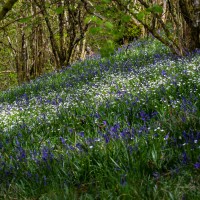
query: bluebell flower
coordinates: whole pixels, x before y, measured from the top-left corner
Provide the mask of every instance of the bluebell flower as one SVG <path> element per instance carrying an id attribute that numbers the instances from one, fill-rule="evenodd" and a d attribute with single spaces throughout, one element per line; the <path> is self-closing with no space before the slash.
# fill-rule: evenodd
<path id="1" fill-rule="evenodd" d="M 102 136 L 104 137 L 106 143 L 109 143 L 110 139 L 110 137 L 106 134 Z"/>
<path id="2" fill-rule="evenodd" d="M 169 132 L 164 138 L 164 140 L 168 140 L 169 138 Z"/>
<path id="3" fill-rule="evenodd" d="M 81 137 L 84 137 L 84 131 L 82 131 L 77 134 Z"/>
<path id="4" fill-rule="evenodd" d="M 144 122 L 150 119 L 149 115 L 144 111 L 140 111 L 142 112 L 139 112 L 140 117 Z"/>
<path id="5" fill-rule="evenodd" d="M 165 70 L 162 70 L 161 74 L 162 76 L 166 76 L 167 74 Z"/>
<path id="6" fill-rule="evenodd" d="M 187 164 L 189 160 L 189 158 L 186 153 L 187 152 L 183 152 L 182 155 L 182 162 L 183 164 Z"/>
<path id="7" fill-rule="evenodd" d="M 44 147 L 42 150 L 42 160 L 45 161 L 52 160 L 53 158 L 54 157 L 52 152 L 50 148 L 49 150 L 48 147 Z"/>
<path id="8" fill-rule="evenodd" d="M 116 133 L 120 127 L 120 125 L 118 123 L 116 124 L 110 128 L 110 131 Z"/>
<path id="9" fill-rule="evenodd" d="M 43 148 L 42 153 L 42 159 L 45 161 L 49 160 L 48 159 L 48 149 L 47 148 Z"/>
<path id="10" fill-rule="evenodd" d="M 194 165 L 195 170 L 196 169 L 200 169 L 200 162 L 196 162 Z"/>
<path id="11" fill-rule="evenodd" d="M 65 145 L 66 144 L 65 139 L 61 136 L 60 135 L 60 140 L 63 145 Z"/>
<path id="12" fill-rule="evenodd" d="M 103 121 L 103 125 L 106 126 L 107 124 L 107 122 L 105 121 Z"/>

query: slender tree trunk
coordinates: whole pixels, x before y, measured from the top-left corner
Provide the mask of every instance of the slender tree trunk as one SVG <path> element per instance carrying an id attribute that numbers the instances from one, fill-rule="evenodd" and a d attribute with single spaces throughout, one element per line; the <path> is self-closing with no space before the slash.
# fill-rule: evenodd
<path id="1" fill-rule="evenodd" d="M 40 15 L 36 15 L 37 11 L 37 8 L 33 1 L 32 0 L 31 11 L 33 16 L 37 16 L 33 19 L 36 21 L 38 21 L 38 23 L 33 25 L 32 30 L 32 35 L 29 40 L 31 52 L 31 59 L 30 74 L 31 78 L 35 78 L 40 75 L 42 74 L 44 66 L 44 61 L 43 57 L 44 52 L 43 35 L 43 28 L 42 19 Z"/>
<path id="2" fill-rule="evenodd" d="M 59 40 L 60 46 L 59 44 L 60 48 L 60 57 L 59 59 L 61 68 L 63 66 L 66 60 L 66 50 L 65 46 L 64 33 L 64 10 L 62 13 L 58 14 L 59 28 Z M 62 1 L 59 1 L 58 3 L 58 7 L 62 7 L 63 5 Z"/>
<path id="3" fill-rule="evenodd" d="M 81 49 L 81 55 L 80 56 L 81 60 L 84 60 L 86 55 L 86 50 L 85 52 L 86 46 L 86 39 L 83 39 L 82 41 L 80 51 Z"/>
<path id="4" fill-rule="evenodd" d="M 44 47 L 43 36 L 43 27 L 41 26 L 37 27 L 39 28 L 38 33 L 38 59 L 37 72 L 37 76 L 41 75 L 43 73 L 44 63 L 44 55 L 43 51 L 44 49 L 43 45 Z"/>
<path id="5" fill-rule="evenodd" d="M 40 2 L 38 2 L 37 0 L 33 0 L 40 9 L 45 21 L 50 35 L 50 39 L 51 45 L 55 60 L 56 64 L 56 68 L 59 69 L 61 67 L 60 64 L 59 60 L 60 56 L 59 48 L 56 41 L 53 31 L 50 21 L 48 17 L 48 14 L 46 10 L 45 4 L 45 0 L 43 0 Z"/>
<path id="6" fill-rule="evenodd" d="M 19 46 L 18 53 L 18 57 L 16 65 L 17 72 L 18 82 L 19 85 L 25 81 L 25 77 L 26 61 L 26 55 L 25 38 L 25 34 L 23 29 L 23 25 L 19 25 L 21 26 L 18 26 L 18 48 Z"/>

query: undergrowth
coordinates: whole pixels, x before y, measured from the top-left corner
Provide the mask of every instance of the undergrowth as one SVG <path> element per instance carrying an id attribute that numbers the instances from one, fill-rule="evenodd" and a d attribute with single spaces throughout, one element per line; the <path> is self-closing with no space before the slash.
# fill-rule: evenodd
<path id="1" fill-rule="evenodd" d="M 199 77 L 200 67 L 200 61 L 199 50 L 183 58 L 172 55 L 166 47 L 156 40 L 149 39 L 137 41 L 124 48 L 118 49 L 112 57 L 105 59 L 98 56 L 81 61 L 65 68 L 59 72 L 44 75 L 30 83 L 0 93 L 0 199 L 6 199 L 157 199 L 200 199 L 200 175 L 200 81 Z"/>

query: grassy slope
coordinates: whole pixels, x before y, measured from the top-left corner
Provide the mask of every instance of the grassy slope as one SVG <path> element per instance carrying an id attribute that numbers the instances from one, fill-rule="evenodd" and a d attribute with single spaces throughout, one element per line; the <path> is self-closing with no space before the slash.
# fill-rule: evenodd
<path id="1" fill-rule="evenodd" d="M 127 52 L 122 49 L 109 59 L 96 58 L 77 63 L 59 73 L 48 74 L 28 84 L 0 93 L 0 183 L 0 197 L 6 199 L 12 198 L 23 199 L 32 199 L 36 198 L 45 199 L 61 199 L 65 198 L 76 199 L 176 199 L 198 199 L 200 195 L 198 190 L 200 178 L 199 172 L 200 168 L 200 86 L 199 74 L 200 68 L 200 57 L 198 51 L 186 58 L 173 57 L 164 46 L 157 41 L 147 40 L 133 43 Z"/>

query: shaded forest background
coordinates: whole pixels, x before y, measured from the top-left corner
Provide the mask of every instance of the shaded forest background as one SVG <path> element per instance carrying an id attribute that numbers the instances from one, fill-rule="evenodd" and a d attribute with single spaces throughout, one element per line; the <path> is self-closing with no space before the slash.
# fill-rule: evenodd
<path id="1" fill-rule="evenodd" d="M 184 56 L 200 47 L 200 0 L 27 0 L 0 0 L 0 90 L 4 90 L 10 87 L 27 82 L 47 72 L 56 71 L 68 66 L 73 62 L 79 60 L 83 60 L 88 56 L 93 56 L 100 53 L 104 58 L 112 55 L 118 46 L 125 45 L 136 39 L 152 35 L 170 48 L 171 52 L 180 56 Z"/>

